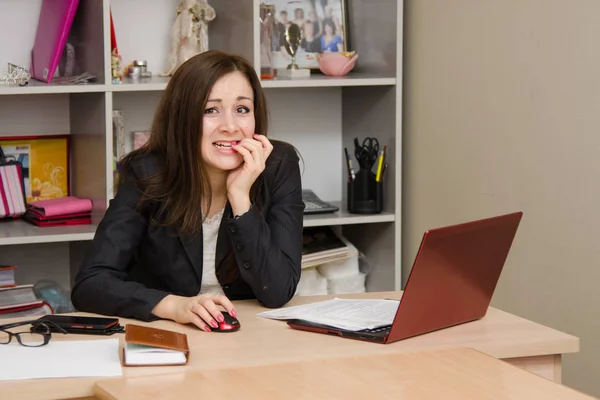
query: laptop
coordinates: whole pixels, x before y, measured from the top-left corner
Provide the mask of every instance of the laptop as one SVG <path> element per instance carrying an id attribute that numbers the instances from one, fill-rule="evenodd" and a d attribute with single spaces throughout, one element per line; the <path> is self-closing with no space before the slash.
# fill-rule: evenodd
<path id="1" fill-rule="evenodd" d="M 514 213 L 428 230 L 424 234 L 408 280 L 393 321 L 391 325 L 369 330 L 351 331 L 295 319 L 288 321 L 288 325 L 295 329 L 378 343 L 389 343 L 476 320 L 485 316 L 518 227 L 522 217 L 522 211 Z"/>

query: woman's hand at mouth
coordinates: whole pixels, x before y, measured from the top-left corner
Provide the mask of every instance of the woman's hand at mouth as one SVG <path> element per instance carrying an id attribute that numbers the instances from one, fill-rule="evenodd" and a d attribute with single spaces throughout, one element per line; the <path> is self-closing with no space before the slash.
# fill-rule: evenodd
<path id="1" fill-rule="evenodd" d="M 254 134 L 252 138 L 244 138 L 237 144 L 232 144 L 232 148 L 242 156 L 243 160 L 242 164 L 237 168 L 229 173 L 227 180 L 227 193 L 234 215 L 240 215 L 249 210 L 251 204 L 249 194 L 252 185 L 264 170 L 266 161 L 273 149 L 273 146 L 265 135 Z"/>

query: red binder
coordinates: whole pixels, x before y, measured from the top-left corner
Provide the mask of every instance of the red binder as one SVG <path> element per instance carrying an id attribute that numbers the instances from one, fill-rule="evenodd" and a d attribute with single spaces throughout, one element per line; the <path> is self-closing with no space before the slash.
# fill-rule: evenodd
<path id="1" fill-rule="evenodd" d="M 54 76 L 69 35 L 76 11 L 80 0 L 43 0 L 38 23 L 35 40 L 31 55 L 30 73 L 33 78 L 45 82 L 50 83 Z"/>

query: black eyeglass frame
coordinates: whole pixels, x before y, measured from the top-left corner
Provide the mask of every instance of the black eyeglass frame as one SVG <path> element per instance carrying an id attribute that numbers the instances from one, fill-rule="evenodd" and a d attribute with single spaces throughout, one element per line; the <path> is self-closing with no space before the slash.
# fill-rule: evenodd
<path id="1" fill-rule="evenodd" d="M 0 332 L 6 333 L 9 337 L 7 343 L 0 343 L 1 344 L 9 344 L 12 340 L 14 336 L 20 345 L 27 347 L 40 347 L 48 344 L 52 336 L 52 332 L 48 324 L 53 325 L 60 333 L 67 334 L 65 330 L 53 322 L 49 321 L 30 320 L 28 321 L 23 321 L 2 325 L 0 325 Z M 20 335 L 24 333 L 29 333 L 39 334 L 44 337 L 44 341 L 40 344 L 32 345 L 22 341 Z M 6 330 L 27 325 L 32 325 L 29 332 L 11 332 Z M 39 329 L 43 327 L 43 331 Z"/>

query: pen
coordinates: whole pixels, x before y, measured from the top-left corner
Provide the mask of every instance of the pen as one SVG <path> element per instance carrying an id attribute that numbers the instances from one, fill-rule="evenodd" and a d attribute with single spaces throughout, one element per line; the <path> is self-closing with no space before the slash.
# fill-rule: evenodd
<path id="1" fill-rule="evenodd" d="M 384 145 L 383 151 L 382 166 L 381 173 L 379 177 L 379 181 L 382 181 L 383 179 L 384 173 L 387 167 L 387 145 Z"/>
<path id="2" fill-rule="evenodd" d="M 348 176 L 348 180 L 350 181 L 355 179 L 355 175 L 352 167 L 350 158 L 348 153 L 347 148 L 344 148 L 346 160 L 347 160 Z"/>

